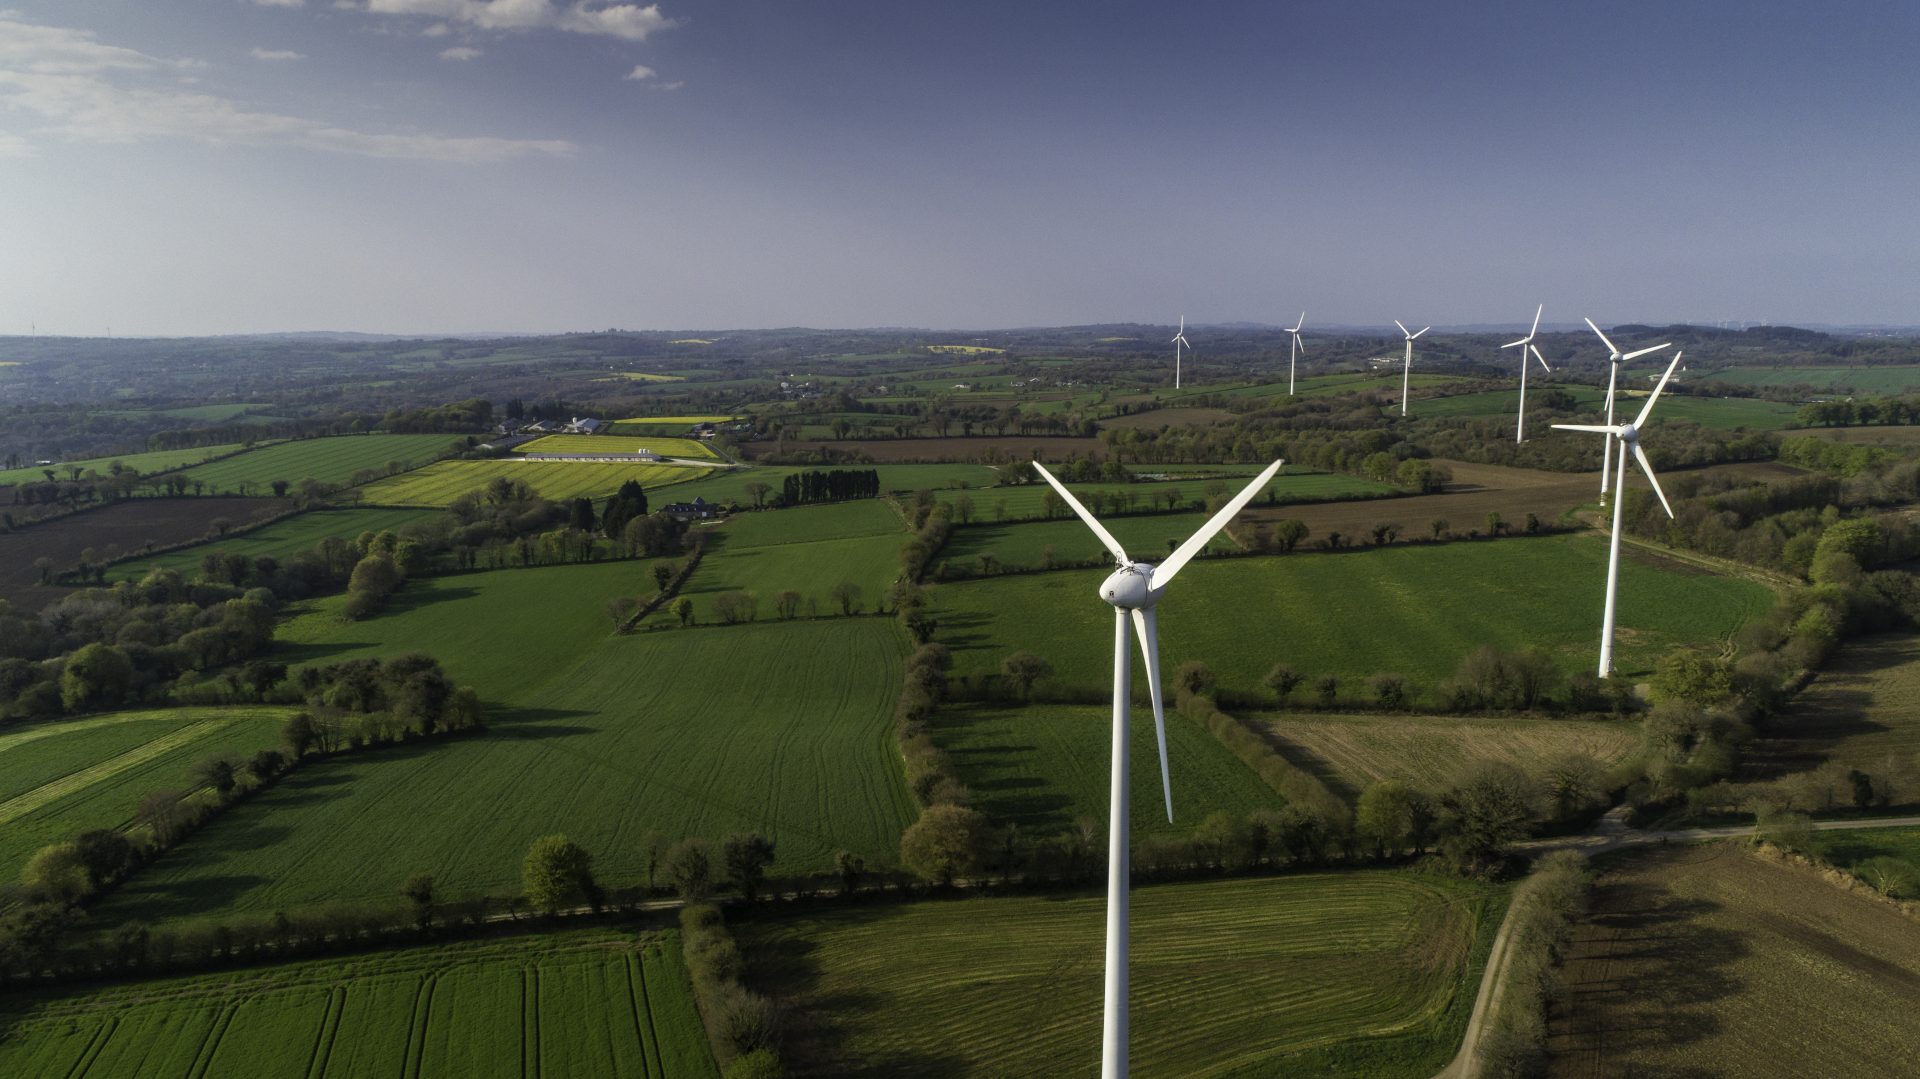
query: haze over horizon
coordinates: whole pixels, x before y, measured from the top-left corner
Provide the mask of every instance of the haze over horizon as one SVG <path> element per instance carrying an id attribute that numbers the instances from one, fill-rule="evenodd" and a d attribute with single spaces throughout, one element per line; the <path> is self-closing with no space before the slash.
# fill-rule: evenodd
<path id="1" fill-rule="evenodd" d="M 814 326 L 1017 327 L 1123 322 L 1290 323 L 1303 307 L 1318 325 L 1519 323 L 1545 301 L 1548 321 L 1910 324 L 1920 228 L 1907 187 L 1920 156 L 1910 131 L 1920 98 L 1906 52 L 1920 34 L 1920 10 L 1888 3 L 1817 9 L 1784 3 L 1554 5 L 1212 5 L 1191 13 L 1158 6 L 614 3 L 603 0 L 0 0 L 0 201 L 10 228 L 0 251 L 0 334 L 181 335 L 320 330 L 420 333 Z"/>

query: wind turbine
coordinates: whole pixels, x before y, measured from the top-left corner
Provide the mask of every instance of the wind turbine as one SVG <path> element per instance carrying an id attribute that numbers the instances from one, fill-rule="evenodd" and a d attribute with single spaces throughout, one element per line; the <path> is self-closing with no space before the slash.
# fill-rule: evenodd
<path id="1" fill-rule="evenodd" d="M 1521 339 L 1501 346 L 1502 349 L 1520 347 L 1521 365 L 1519 407 L 1519 416 L 1516 432 L 1516 443 L 1524 442 L 1524 427 L 1526 383 L 1529 365 L 1527 361 L 1529 350 L 1547 372 L 1551 374 L 1551 369 L 1532 342 L 1536 334 L 1544 308 L 1544 304 L 1537 306 L 1536 317 L 1528 334 Z"/>
<path id="2" fill-rule="evenodd" d="M 1190 344 L 1184 336 L 1184 314 L 1180 318 L 1180 328 L 1172 342 L 1176 344 L 1176 391 L 1181 387 L 1181 374 L 1180 359 L 1182 346 L 1191 348 Z"/>
<path id="3" fill-rule="evenodd" d="M 1610 377 L 1605 402 L 1607 427 L 1612 428 L 1614 419 L 1614 408 L 1617 377 L 1620 366 L 1625 361 L 1649 354 L 1670 346 L 1670 342 L 1635 351 L 1624 355 L 1589 318 L 1584 318 L 1587 324 L 1606 346 L 1610 353 Z M 1609 489 L 1609 469 L 1611 442 L 1607 441 L 1603 445 L 1601 492 L 1601 501 L 1603 506 Z"/>
<path id="4" fill-rule="evenodd" d="M 1295 371 L 1297 364 L 1297 355 L 1304 350 L 1304 344 L 1299 335 L 1304 322 L 1304 310 L 1295 326 L 1286 330 L 1291 336 L 1290 357 L 1289 396 L 1294 395 Z"/>
<path id="5" fill-rule="evenodd" d="M 1395 323 L 1406 336 L 1405 364 L 1403 371 L 1403 383 L 1402 416 L 1407 415 L 1407 402 L 1410 386 L 1410 369 L 1413 352 L 1413 340 L 1427 331 L 1432 327 L 1428 326 L 1417 332 L 1409 332 L 1405 326 L 1396 319 Z"/>
<path id="6" fill-rule="evenodd" d="M 1609 439 L 1618 439 L 1620 443 L 1617 488 L 1623 487 L 1626 463 L 1629 451 L 1647 477 L 1668 516 L 1673 518 L 1673 512 L 1660 486 L 1647 456 L 1639 444 L 1639 429 L 1647 420 L 1664 388 L 1678 366 L 1682 353 L 1676 353 L 1667 370 L 1636 418 L 1630 423 L 1619 425 L 1593 425 L 1553 424 L 1556 429 L 1601 433 Z M 1624 499 L 1620 490 L 1616 489 L 1615 494 L 1598 672 L 1602 679 L 1611 675 L 1621 534 L 1622 530 Z"/>
<path id="7" fill-rule="evenodd" d="M 1132 560 L 1123 548 L 1070 491 L 1037 461 L 1033 466 L 1116 558 L 1117 568 L 1099 588 L 1100 597 L 1115 608 L 1114 679 L 1109 836 L 1109 860 L 1102 1068 L 1102 1079 L 1124 1079 L 1128 1071 L 1128 952 L 1130 793 L 1129 750 L 1130 682 L 1129 630 L 1138 632 L 1153 710 L 1168 819 L 1173 819 L 1154 607 L 1173 577 L 1259 492 L 1285 462 L 1276 460 L 1157 566 Z"/>

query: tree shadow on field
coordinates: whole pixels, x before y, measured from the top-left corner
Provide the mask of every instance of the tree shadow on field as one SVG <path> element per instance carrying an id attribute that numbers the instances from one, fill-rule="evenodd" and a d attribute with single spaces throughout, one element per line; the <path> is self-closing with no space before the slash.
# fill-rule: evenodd
<path id="1" fill-rule="evenodd" d="M 943 610 L 940 614 L 940 641 L 953 651 L 965 651 L 983 648 L 991 643 L 991 636 L 983 629 L 990 625 L 992 620 L 988 615 L 980 613 L 958 613 Z"/>
<path id="2" fill-rule="evenodd" d="M 202 875 L 174 884 L 145 884 L 126 887 L 116 896 L 113 906 L 135 915 L 142 921 L 155 923 L 206 915 L 212 911 L 231 911 L 235 903 L 248 891 L 269 882 L 269 877 L 251 874 Z M 111 923 L 110 917 L 101 919 L 105 923 Z"/>
<path id="3" fill-rule="evenodd" d="M 1879 690 L 1887 687 L 1886 672 L 1915 662 L 1912 633 L 1873 635 L 1847 645 L 1799 699 L 1799 703 L 1762 729 L 1763 737 L 1752 741 L 1741 771 L 1742 779 L 1773 780 L 1791 772 L 1815 768 L 1832 757 L 1849 739 L 1891 731 L 1891 727 L 1868 716 Z"/>
<path id="4" fill-rule="evenodd" d="M 300 643 L 285 641 L 276 641 L 272 654 L 275 660 L 286 663 L 290 667 L 314 663 L 338 654 L 375 647 L 376 641 L 359 641 L 316 643 Z"/>
<path id="5" fill-rule="evenodd" d="M 543 740 L 601 733 L 602 727 L 580 724 L 569 724 L 561 721 L 593 717 L 596 713 L 581 710 L 532 707 L 499 708 L 487 721 L 501 735 L 524 740 Z"/>
<path id="6" fill-rule="evenodd" d="M 1716 1003 L 1739 994 L 1745 985 L 1730 968 L 1752 950 L 1746 934 L 1707 923 L 1723 908 L 1712 900 L 1677 896 L 1663 886 L 1641 879 L 1603 879 L 1594 886 L 1590 916 L 1575 931 L 1567 969 L 1568 985 L 1560 1018 L 1553 1023 L 1551 1048 L 1556 1058 L 1574 1063 L 1574 1073 L 1611 1075 L 1627 1053 L 1635 1076 L 1703 1077 L 1716 1073 L 1692 1067 L 1651 1070 L 1643 1066 L 1643 1054 L 1660 1057 L 1719 1033 L 1723 1024 L 1715 1012 Z"/>

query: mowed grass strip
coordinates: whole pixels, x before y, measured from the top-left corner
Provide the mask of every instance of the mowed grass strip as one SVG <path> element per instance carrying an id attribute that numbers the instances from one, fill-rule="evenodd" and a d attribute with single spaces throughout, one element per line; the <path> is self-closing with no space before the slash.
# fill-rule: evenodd
<path id="1" fill-rule="evenodd" d="M 900 833 L 917 815 L 890 731 L 906 641 L 890 618 L 855 618 L 636 634 L 607 639 L 556 678 L 525 665 L 525 646 L 506 637 L 474 643 L 460 659 L 526 673 L 518 692 L 491 713 L 485 736 L 366 752 L 305 768 L 210 824 L 135 878 L 98 911 L 104 921 L 297 908 L 337 900 L 388 902 L 412 873 L 432 873 L 445 896 L 515 895 L 526 848 L 540 835 L 565 832 L 595 855 L 596 875 L 611 888 L 645 881 L 644 837 L 655 830 L 673 841 L 692 834 L 718 840 L 735 831 L 759 830 L 779 845 L 775 872 L 828 871 L 842 848 L 880 865 L 895 860 Z M 447 604 L 445 618 L 464 625 L 459 605 Z"/>
<path id="2" fill-rule="evenodd" d="M 1097 821 L 1104 832 L 1110 809 L 1111 712 L 1103 708 L 1036 704 L 1025 708 L 955 707 L 941 714 L 935 722 L 935 739 L 950 755 L 961 781 L 973 791 L 975 806 L 999 822 L 1016 824 L 1030 837 L 1069 831 L 1082 817 Z M 1186 835 L 1209 814 L 1221 810 L 1241 819 L 1256 808 L 1280 808 L 1285 802 L 1204 730 L 1179 715 L 1168 715 L 1167 728 L 1175 821 L 1168 822 L 1162 788 L 1157 743 L 1150 708 L 1136 706 L 1130 731 L 1132 797 L 1131 828 L 1136 839 L 1160 835 Z"/>
<path id="3" fill-rule="evenodd" d="M 400 530 L 406 524 L 431 518 L 434 512 L 424 509 L 367 508 L 359 509 L 317 509 L 303 512 L 251 531 L 144 558 L 119 563 L 107 570 L 111 579 L 138 579 L 154 568 L 172 569 L 191 580 L 199 571 L 203 559 L 210 554 L 242 555 L 251 559 L 270 558 L 282 561 L 307 551 L 329 536 L 351 540 L 364 531 Z"/>
<path id="4" fill-rule="evenodd" d="M 428 1075 L 513 1079 L 523 1076 L 523 1060 L 546 1064 L 546 1074 L 712 1079 L 716 1074 L 674 932 L 634 934 L 598 927 L 536 936 L 403 949 L 358 957 L 297 962 L 261 969 L 11 998 L 0 1006 L 0 1074 L 27 1076 L 85 1074 L 101 1079 L 183 1079 L 202 1074 L 304 1079 L 309 1076 Z M 634 999 L 645 1000 L 645 1012 L 636 1014 Z"/>
<path id="5" fill-rule="evenodd" d="M 1140 887 L 1133 890 L 1130 1057 L 1133 1073 L 1144 1077 L 1307 1074 L 1430 1075 L 1454 1050 L 1452 1007 L 1464 992 L 1483 918 L 1499 892 L 1486 885 L 1401 872 L 1367 871 Z M 1065 1075 L 1086 1073 L 1099 1050 L 1104 896 L 1047 896 L 921 903 L 742 922 L 734 928 L 758 978 L 793 1002 L 808 1032 L 793 1060 L 800 1075 Z M 1338 1062 L 1365 1053 L 1370 1066 L 1357 1071 Z"/>
<path id="6" fill-rule="evenodd" d="M 631 454 L 643 449 L 662 456 L 716 461 L 719 457 L 706 443 L 693 439 L 662 436 L 580 435 L 557 434 L 544 436 L 513 447 L 514 454 L 553 454 L 576 455 Z"/>
<path id="7" fill-rule="evenodd" d="M 188 470 L 184 474 L 189 480 L 202 482 L 213 492 L 237 492 L 243 484 L 250 484 L 256 494 L 278 479 L 297 485 L 308 478 L 329 484 L 347 484 L 353 474 L 364 469 L 385 469 L 395 462 L 407 467 L 421 466 L 464 446 L 464 438 L 448 434 L 372 434 L 325 437 L 278 443 Z"/>
<path id="8" fill-rule="evenodd" d="M 1541 767 L 1564 755 L 1588 756 L 1606 765 L 1625 758 L 1639 742 L 1638 724 L 1581 719 L 1373 714 L 1343 715 L 1279 712 L 1246 717 L 1265 728 L 1285 756 L 1351 800 L 1375 781 L 1401 780 L 1429 790 L 1439 790 L 1461 776 L 1474 762 L 1489 761 L 1513 764 L 1529 774 L 1540 774 Z"/>
<path id="9" fill-rule="evenodd" d="M 1608 549 L 1605 539 L 1583 534 L 1432 545 L 1418 544 L 1340 553 L 1217 559 L 1189 564 L 1158 606 L 1163 663 L 1169 672 L 1187 660 L 1203 660 L 1230 688 L 1255 692 L 1272 664 L 1284 661 L 1311 678 L 1330 673 L 1346 680 L 1346 693 L 1364 693 L 1364 679 L 1377 672 L 1399 672 L 1430 688 L 1451 675 L 1464 655 L 1480 645 L 1546 648 L 1569 673 L 1592 665 L 1597 648 Z M 1019 575 L 935 587 L 934 605 L 960 674 L 997 671 L 1003 658 L 1018 649 L 1050 659 L 1059 682 L 1103 693 L 1111 672 L 1111 613 L 1095 592 L 1106 571 L 1096 569 Z M 1768 607 L 1771 594 L 1759 583 L 1707 574 L 1630 555 L 1622 560 L 1617 663 L 1623 675 L 1644 675 L 1658 657 L 1681 643 L 1716 643 Z"/>
<path id="10" fill-rule="evenodd" d="M 375 505 L 444 508 L 463 495 L 484 489 L 494 479 L 503 477 L 526 484 L 543 497 L 555 502 L 581 497 L 604 500 L 629 480 L 640 483 L 648 492 L 683 481 L 706 476 L 710 470 L 692 466 L 623 462 L 535 461 L 513 459 L 442 461 L 402 475 L 385 478 L 361 488 L 363 501 Z M 670 497 L 657 500 L 663 503 L 681 498 L 677 491 Z"/>

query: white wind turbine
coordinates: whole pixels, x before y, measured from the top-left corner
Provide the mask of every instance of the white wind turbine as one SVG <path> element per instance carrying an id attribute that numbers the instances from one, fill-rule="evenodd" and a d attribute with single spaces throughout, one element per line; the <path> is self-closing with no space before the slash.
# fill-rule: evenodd
<path id="1" fill-rule="evenodd" d="M 1524 426 L 1526 385 L 1529 366 L 1526 362 L 1530 351 L 1547 372 L 1551 374 L 1551 368 L 1532 342 L 1536 334 L 1544 308 L 1544 304 L 1537 306 L 1536 317 L 1528 334 L 1521 339 L 1501 346 L 1502 349 L 1520 347 L 1521 364 L 1519 406 L 1519 418 L 1516 430 L 1516 442 L 1524 442 Z"/>
<path id="2" fill-rule="evenodd" d="M 1037 461 L 1033 466 L 1114 556 L 1118 566 L 1099 588 L 1100 597 L 1115 608 L 1114 680 L 1109 835 L 1109 860 L 1102 1068 L 1102 1079 L 1123 1079 L 1128 1073 L 1128 952 L 1130 793 L 1129 750 L 1130 685 L 1130 630 L 1138 633 L 1154 716 L 1168 820 L 1173 818 L 1163 705 L 1160 690 L 1158 643 L 1154 609 L 1172 578 L 1259 492 L 1285 462 L 1275 461 L 1157 566 L 1134 560 L 1074 495 Z"/>
<path id="3" fill-rule="evenodd" d="M 1180 329 L 1170 343 L 1176 343 L 1176 390 L 1181 387 L 1181 347 L 1191 348 L 1190 344 L 1184 336 L 1184 314 L 1180 318 Z"/>
<path id="4" fill-rule="evenodd" d="M 1290 396 L 1294 394 L 1295 372 L 1297 365 L 1297 355 L 1304 351 L 1304 343 L 1300 337 L 1300 330 L 1304 323 L 1304 310 L 1295 326 L 1286 330 L 1291 335 L 1290 358 L 1289 391 Z"/>
<path id="5" fill-rule="evenodd" d="M 1613 426 L 1617 376 L 1622 363 L 1660 350 L 1670 346 L 1670 342 L 1623 354 L 1589 318 L 1585 318 L 1586 323 L 1608 348 L 1610 355 L 1610 371 L 1608 388 L 1605 401 L 1607 427 Z M 1603 506 L 1609 489 L 1609 465 L 1611 458 L 1611 440 L 1603 442 L 1603 469 L 1601 481 L 1601 502 Z"/>
<path id="6" fill-rule="evenodd" d="M 1590 425 L 1556 424 L 1551 426 L 1559 429 L 1599 433 L 1620 442 L 1620 450 L 1614 504 L 1598 674 L 1604 678 L 1611 675 L 1620 548 L 1624 501 L 1621 491 L 1624 485 L 1626 463 L 1629 452 L 1644 472 L 1670 518 L 1674 516 L 1646 454 L 1638 442 L 1639 430 L 1649 417 L 1660 395 L 1679 364 L 1682 353 L 1676 353 L 1667 370 L 1639 413 L 1631 423 L 1619 425 Z"/>
<path id="7" fill-rule="evenodd" d="M 1410 386 L 1410 370 L 1413 351 L 1413 341 L 1432 327 L 1428 326 L 1417 332 L 1411 332 L 1407 330 L 1406 326 L 1395 319 L 1395 323 L 1406 336 L 1405 362 L 1403 372 L 1403 383 L 1402 416 L 1407 415 L 1407 402 Z"/>

